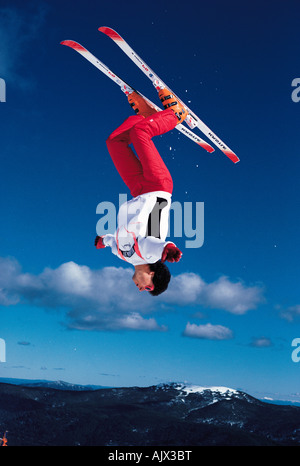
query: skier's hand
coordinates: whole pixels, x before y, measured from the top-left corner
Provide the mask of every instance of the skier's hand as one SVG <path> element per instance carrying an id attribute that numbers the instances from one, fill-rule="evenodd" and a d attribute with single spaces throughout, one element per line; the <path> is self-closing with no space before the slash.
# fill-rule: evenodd
<path id="1" fill-rule="evenodd" d="M 94 242 L 96 248 L 98 249 L 105 248 L 105 246 L 103 240 L 104 236 L 96 236 L 95 240 L 95 244 Z"/>
<path id="2" fill-rule="evenodd" d="M 182 255 L 182 253 L 174 244 L 170 243 L 166 245 L 163 251 L 161 261 L 164 262 L 166 261 L 171 262 L 178 262 L 180 259 Z"/>

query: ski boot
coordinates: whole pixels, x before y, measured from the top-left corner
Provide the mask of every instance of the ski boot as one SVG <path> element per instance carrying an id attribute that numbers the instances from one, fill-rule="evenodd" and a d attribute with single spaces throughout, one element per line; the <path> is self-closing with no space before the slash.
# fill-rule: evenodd
<path id="1" fill-rule="evenodd" d="M 171 108 L 175 114 L 178 120 L 178 123 L 182 123 L 184 121 L 188 114 L 182 103 L 177 98 L 177 97 L 172 94 L 159 80 L 155 80 L 153 83 L 159 94 L 159 97 L 165 109 Z"/>
<path id="2" fill-rule="evenodd" d="M 145 118 L 158 112 L 136 91 L 132 91 L 132 92 L 128 94 L 128 101 L 130 105 L 134 110 L 136 114 L 143 116 Z"/>

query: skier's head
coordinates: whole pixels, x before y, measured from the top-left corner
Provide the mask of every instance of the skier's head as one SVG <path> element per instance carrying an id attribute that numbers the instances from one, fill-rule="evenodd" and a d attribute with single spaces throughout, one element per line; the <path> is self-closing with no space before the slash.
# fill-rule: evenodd
<path id="1" fill-rule="evenodd" d="M 149 291 L 153 296 L 157 296 L 166 290 L 168 286 L 171 276 L 169 270 L 165 264 L 158 260 L 155 264 L 147 264 L 135 266 L 135 272 L 132 278 L 134 282 L 140 291 Z"/>
<path id="2" fill-rule="evenodd" d="M 152 281 L 153 281 L 154 289 L 150 291 L 149 291 L 151 295 L 156 296 L 164 292 L 168 287 L 169 281 L 170 283 L 171 275 L 168 268 L 164 263 L 160 261 L 160 260 L 153 264 L 149 264 L 150 270 L 155 273 L 154 274 Z"/>

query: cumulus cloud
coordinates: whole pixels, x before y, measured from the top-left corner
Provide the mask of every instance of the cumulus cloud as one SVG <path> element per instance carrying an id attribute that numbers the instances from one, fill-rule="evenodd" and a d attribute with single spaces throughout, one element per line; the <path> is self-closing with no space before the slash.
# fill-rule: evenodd
<path id="1" fill-rule="evenodd" d="M 213 325 L 209 323 L 204 325 L 200 325 L 192 324 L 188 322 L 185 329 L 183 333 L 184 336 L 189 337 L 202 339 L 219 340 L 225 340 L 233 338 L 233 334 L 230 329 L 221 325 Z"/>
<path id="2" fill-rule="evenodd" d="M 118 318 L 109 319 L 109 323 L 107 322 L 108 328 L 116 330 L 121 329 L 135 330 L 162 331 L 166 331 L 167 327 L 163 325 L 161 326 L 158 325 L 154 318 L 143 318 L 140 314 L 136 312 L 131 312 L 133 313 L 126 314 L 122 316 L 116 317 Z M 87 328 L 90 329 L 90 322 L 88 322 Z M 100 323 L 102 327 L 104 323 L 102 320 Z"/>
<path id="3" fill-rule="evenodd" d="M 35 275 L 22 272 L 20 265 L 15 259 L 0 258 L 0 305 L 9 306 L 25 301 L 45 309 L 53 309 L 62 310 L 66 312 L 67 325 L 71 328 L 86 330 L 116 330 L 120 329 L 143 330 L 156 330 L 165 331 L 166 327 L 158 325 L 154 318 L 145 318 L 141 315 L 152 309 L 151 302 L 152 297 L 145 295 L 143 301 L 143 307 L 141 311 L 141 304 L 140 293 L 131 280 L 133 270 L 114 267 L 108 267 L 98 270 L 92 270 L 88 267 L 71 262 L 65 263 L 55 269 L 47 268 L 40 274 Z"/>
<path id="4" fill-rule="evenodd" d="M 167 301 L 175 303 L 186 304 L 196 303 L 205 307 L 222 309 L 234 314 L 244 314 L 248 311 L 257 307 L 263 300 L 263 288 L 256 286 L 247 286 L 240 282 L 232 282 L 227 277 L 223 276 L 211 283 L 207 283 L 195 273 L 183 273 L 173 279 L 165 298 Z"/>
<path id="5" fill-rule="evenodd" d="M 194 273 L 184 273 L 173 277 L 168 290 L 158 297 L 152 297 L 147 292 L 140 293 L 131 280 L 133 272 L 133 268 L 113 267 L 107 267 L 97 270 L 93 270 L 84 265 L 79 265 L 72 261 L 63 264 L 55 269 L 49 268 L 44 269 L 41 273 L 36 275 L 23 272 L 20 265 L 15 259 L 7 258 L 0 258 L 0 305 L 9 306 L 23 301 L 44 309 L 55 309 L 64 311 L 66 324 L 70 328 L 85 330 L 117 330 L 121 329 L 155 331 L 167 331 L 166 327 L 158 324 L 155 318 L 149 315 L 165 304 L 180 306 L 193 305 L 222 309 L 235 314 L 242 314 L 256 307 L 262 299 L 262 290 L 257 287 L 248 287 L 240 282 L 232 282 L 226 277 L 222 277 L 213 283 L 207 283 L 198 275 Z M 185 331 L 186 335 L 198 329 L 190 324 Z M 211 327 L 199 327 L 198 332 L 208 332 Z M 216 332 L 218 328 L 213 328 L 212 331 Z"/>

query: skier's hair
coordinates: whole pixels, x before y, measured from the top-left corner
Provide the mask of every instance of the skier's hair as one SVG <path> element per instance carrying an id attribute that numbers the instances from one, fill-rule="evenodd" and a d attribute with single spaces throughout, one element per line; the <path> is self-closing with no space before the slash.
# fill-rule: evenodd
<path id="1" fill-rule="evenodd" d="M 169 281 L 170 283 L 171 276 L 170 272 L 167 266 L 159 260 L 155 263 L 153 264 L 149 264 L 150 270 L 155 272 L 155 273 L 152 280 L 154 285 L 154 290 L 149 292 L 152 296 L 156 296 L 164 292 L 168 287 Z"/>

